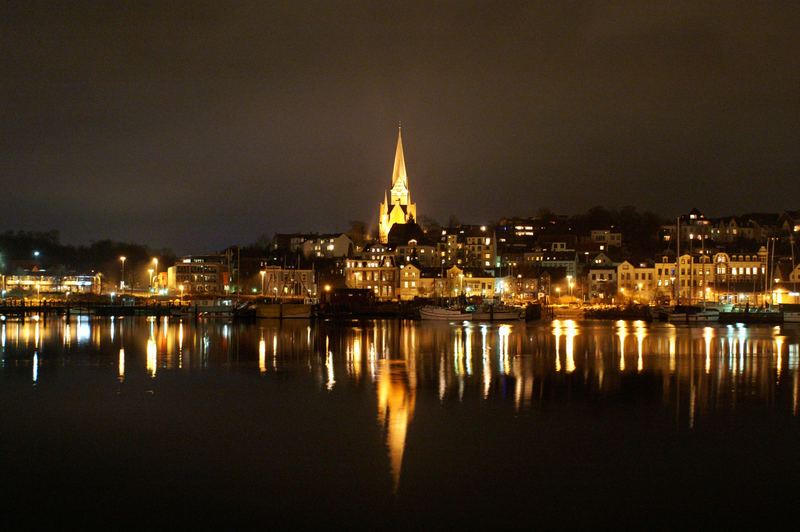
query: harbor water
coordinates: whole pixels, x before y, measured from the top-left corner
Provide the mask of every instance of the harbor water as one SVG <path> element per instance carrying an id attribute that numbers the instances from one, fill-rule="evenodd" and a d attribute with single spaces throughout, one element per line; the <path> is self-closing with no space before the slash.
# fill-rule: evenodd
<path id="1" fill-rule="evenodd" d="M 800 326 L 678 325 L 624 321 L 572 321 L 496 324 L 366 320 L 335 322 L 299 320 L 240 322 L 167 318 L 72 318 L 4 320 L 0 334 L 0 459 L 5 529 L 101 525 L 115 529 L 188 525 L 229 529 L 248 527 L 446 528 L 460 526 L 504 528 L 776 526 L 793 513 L 800 472 Z"/>

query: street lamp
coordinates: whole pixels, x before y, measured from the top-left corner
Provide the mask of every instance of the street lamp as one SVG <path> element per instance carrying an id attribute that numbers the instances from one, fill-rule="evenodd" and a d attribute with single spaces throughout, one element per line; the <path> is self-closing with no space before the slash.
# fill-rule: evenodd
<path id="1" fill-rule="evenodd" d="M 153 284 L 153 272 L 154 270 L 152 268 L 147 270 L 148 271 L 149 287 L 152 292 Z"/>
<path id="2" fill-rule="evenodd" d="M 125 266 L 126 256 L 120 256 L 119 259 L 121 262 L 121 270 L 120 291 L 124 293 L 125 285 L 125 278 L 124 280 Z"/>
<path id="3" fill-rule="evenodd" d="M 181 284 L 179 286 L 180 295 L 180 299 L 181 305 L 183 304 L 183 300 L 184 286 L 185 285 Z"/>
<path id="4" fill-rule="evenodd" d="M 572 275 L 567 275 L 568 284 L 569 290 L 569 294 L 570 298 L 572 296 L 573 280 Z"/>
<path id="5" fill-rule="evenodd" d="M 265 288 L 265 277 L 266 271 L 261 269 L 260 273 L 261 279 L 261 293 L 262 297 L 264 296 Z"/>

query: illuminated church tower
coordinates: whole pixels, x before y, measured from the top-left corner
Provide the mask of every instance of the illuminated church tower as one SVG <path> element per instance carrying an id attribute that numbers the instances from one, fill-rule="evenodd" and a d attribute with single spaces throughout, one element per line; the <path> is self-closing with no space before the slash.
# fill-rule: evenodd
<path id="1" fill-rule="evenodd" d="M 417 219 L 416 205 L 411 200 L 407 177 L 402 144 L 402 130 L 399 126 L 397 145 L 392 176 L 392 187 L 385 195 L 384 201 L 380 204 L 379 225 L 379 236 L 382 243 L 387 243 L 390 229 L 396 223 L 406 223 Z"/>

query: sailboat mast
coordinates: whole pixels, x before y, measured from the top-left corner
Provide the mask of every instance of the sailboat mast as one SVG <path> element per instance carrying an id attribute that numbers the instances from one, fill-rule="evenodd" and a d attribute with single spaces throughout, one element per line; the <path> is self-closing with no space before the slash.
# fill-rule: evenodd
<path id="1" fill-rule="evenodd" d="M 677 300 L 676 304 L 680 306 L 681 296 L 681 273 L 680 241 L 680 216 L 677 217 L 676 228 L 677 243 L 676 248 L 676 267 L 677 287 L 676 291 L 677 295 Z"/>
<path id="2" fill-rule="evenodd" d="M 706 265 L 705 244 L 704 246 L 705 240 L 704 235 L 700 235 L 701 241 L 701 264 L 702 284 L 703 286 L 702 291 L 702 295 L 703 307 L 705 310 L 706 302 L 706 287 L 707 289 L 706 280 Z"/>
<path id="3" fill-rule="evenodd" d="M 790 241 L 792 265 L 790 276 L 792 283 L 793 291 L 797 292 L 795 269 L 796 267 L 795 261 L 794 242 L 794 237 L 793 233 L 790 233 Z"/>
<path id="4" fill-rule="evenodd" d="M 765 273 L 770 275 L 769 276 L 768 280 L 770 289 L 769 292 L 772 293 L 773 283 L 773 279 L 774 263 L 775 247 L 777 238 L 771 237 L 772 243 L 773 241 L 772 248 L 772 252 L 770 260 L 771 268 L 768 267 Z M 771 297 L 769 301 L 772 301 Z M 766 299 L 766 293 L 765 296 Z"/>

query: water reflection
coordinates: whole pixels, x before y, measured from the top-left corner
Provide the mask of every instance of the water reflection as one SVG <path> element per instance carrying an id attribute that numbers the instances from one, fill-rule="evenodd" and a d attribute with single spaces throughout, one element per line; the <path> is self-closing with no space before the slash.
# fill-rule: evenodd
<path id="1" fill-rule="evenodd" d="M 195 372 L 234 368 L 263 376 L 263 386 L 290 373 L 295 379 L 309 379 L 315 390 L 337 394 L 368 393 L 384 436 L 394 489 L 400 485 L 406 444 L 415 429 L 412 425 L 418 398 L 427 394 L 442 403 L 497 402 L 524 414 L 551 402 L 620 396 L 646 400 L 656 396 L 681 428 L 695 428 L 717 413 L 731 412 L 745 404 L 797 415 L 800 396 L 800 328 L 725 326 L 686 327 L 638 322 L 591 323 L 568 320 L 537 324 L 426 323 L 398 321 L 363 321 L 341 324 L 302 321 L 246 323 L 165 319 L 108 319 L 43 317 L 38 320 L 6 320 L 0 327 L 1 373 L 20 372 L 41 391 L 58 368 L 90 364 L 108 372 L 108 379 L 118 381 L 122 390 L 145 379 L 157 394 L 159 381 L 172 373 L 189 377 Z"/>
<path id="2" fill-rule="evenodd" d="M 409 383 L 407 363 L 403 360 L 381 360 L 379 367 L 377 388 L 378 406 L 378 418 L 386 433 L 386 441 L 389 453 L 393 490 L 396 492 L 399 485 L 408 428 L 413 418 L 415 402 L 415 390 Z"/>

